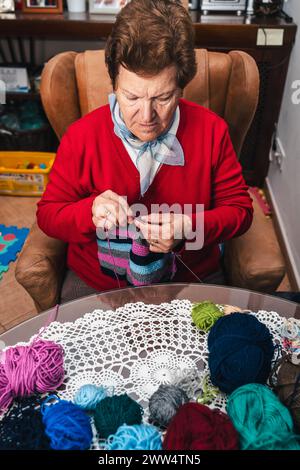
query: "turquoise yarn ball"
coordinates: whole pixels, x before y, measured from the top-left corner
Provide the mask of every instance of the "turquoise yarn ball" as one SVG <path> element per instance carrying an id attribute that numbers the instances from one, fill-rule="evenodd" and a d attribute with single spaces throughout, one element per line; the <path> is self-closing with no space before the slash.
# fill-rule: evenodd
<path id="1" fill-rule="evenodd" d="M 74 399 L 75 404 L 79 406 L 83 409 L 89 411 L 93 411 L 96 407 L 99 402 L 107 396 L 107 390 L 101 386 L 99 387 L 95 385 L 91 384 L 87 384 L 80 387 L 75 394 Z"/>
<path id="2" fill-rule="evenodd" d="M 46 406 L 46 403 L 54 397 L 50 397 L 42 404 L 41 411 L 43 415 L 43 422 L 45 427 L 45 431 L 50 440 L 50 445 L 53 450 L 84 450 L 89 449 L 93 437 L 90 419 L 82 410 L 81 408 L 69 401 L 61 400 L 54 404 Z"/>
<path id="3" fill-rule="evenodd" d="M 130 425 L 135 424 L 140 424 L 142 421 L 143 409 L 138 403 L 126 394 L 116 395 L 111 397 L 107 397 L 100 401 L 95 409 L 94 420 L 98 433 L 101 438 L 106 438 L 110 435 L 115 433 L 120 426 L 124 424 Z"/>
<path id="4" fill-rule="evenodd" d="M 161 436 L 157 429 L 151 425 L 142 424 L 138 425 L 127 426 L 127 425 L 120 426 L 115 435 L 109 436 L 106 447 L 107 450 L 162 450 L 162 445 Z"/>
<path id="5" fill-rule="evenodd" d="M 296 436 L 293 431 L 293 422 L 289 411 L 269 388 L 260 384 L 247 384 L 235 390 L 229 397 L 227 405 L 227 412 L 235 428 L 239 432 L 241 450 L 300 450 L 300 436 Z"/>

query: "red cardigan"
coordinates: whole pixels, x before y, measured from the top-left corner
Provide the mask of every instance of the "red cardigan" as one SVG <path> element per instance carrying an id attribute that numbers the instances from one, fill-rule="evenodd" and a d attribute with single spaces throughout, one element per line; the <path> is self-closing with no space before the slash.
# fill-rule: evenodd
<path id="1" fill-rule="evenodd" d="M 68 242 L 68 251 L 67 264 L 80 278 L 95 289 L 104 290 L 117 288 L 117 281 L 101 272 L 97 254 L 96 234 L 91 212 L 93 201 L 96 196 L 109 189 L 120 195 L 126 195 L 129 205 L 139 202 L 143 203 L 150 209 L 150 204 L 204 204 L 204 247 L 197 251 L 183 251 L 182 259 L 201 279 L 219 269 L 219 259 L 220 255 L 218 243 L 243 233 L 250 227 L 252 219 L 252 204 L 229 135 L 228 128 L 224 120 L 211 111 L 181 98 L 180 103 L 180 122 L 177 135 L 184 151 L 185 163 L 184 167 L 163 165 L 143 198 L 140 197 L 139 174 L 121 140 L 114 133 L 109 105 L 103 106 L 84 116 L 70 126 L 61 141 L 47 187 L 38 205 L 37 216 L 38 225 L 47 235 Z M 195 282 L 195 278 L 182 264 L 178 264 L 178 270 L 173 281 Z M 125 285 L 125 281 L 121 281 L 121 285 Z"/>

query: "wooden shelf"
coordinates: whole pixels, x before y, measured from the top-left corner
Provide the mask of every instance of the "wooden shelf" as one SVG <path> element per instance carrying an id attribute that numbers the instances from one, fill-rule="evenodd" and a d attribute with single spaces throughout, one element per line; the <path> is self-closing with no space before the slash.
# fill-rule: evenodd
<path id="1" fill-rule="evenodd" d="M 21 37 L 31 37 L 53 39 L 71 39 L 75 40 L 82 39 L 99 40 L 107 38 L 110 33 L 115 19 L 115 15 L 102 15 L 86 13 L 73 13 L 65 12 L 61 14 L 27 14 L 20 12 L 0 14 L 0 36 Z M 227 14 L 217 15 L 201 15 L 200 12 L 191 11 L 190 15 L 195 26 L 196 45 L 205 47 L 209 46 L 216 47 L 221 47 L 228 43 L 229 36 L 232 47 L 249 47 L 256 45 L 257 29 L 261 27 L 276 28 L 285 27 L 284 45 L 289 44 L 295 36 L 297 27 L 294 23 L 288 23 L 281 18 L 265 17 L 260 18 Z"/>

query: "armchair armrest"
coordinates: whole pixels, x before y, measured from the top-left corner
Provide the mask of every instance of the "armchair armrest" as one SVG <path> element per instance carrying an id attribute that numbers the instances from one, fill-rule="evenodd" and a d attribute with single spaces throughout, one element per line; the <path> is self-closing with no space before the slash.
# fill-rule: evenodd
<path id="1" fill-rule="evenodd" d="M 254 213 L 253 222 L 249 230 L 241 236 L 225 242 L 225 268 L 229 283 L 234 286 L 269 293 L 276 291 L 285 274 L 285 264 L 275 233 L 271 219 L 266 218 L 257 202 L 253 200 Z"/>
<path id="2" fill-rule="evenodd" d="M 43 233 L 35 222 L 27 238 L 23 248 L 18 258 L 15 274 L 16 279 L 25 289 L 34 300 L 38 312 L 48 309 L 58 302 L 65 269 L 66 248 L 67 246 L 64 242 L 49 237 Z"/>

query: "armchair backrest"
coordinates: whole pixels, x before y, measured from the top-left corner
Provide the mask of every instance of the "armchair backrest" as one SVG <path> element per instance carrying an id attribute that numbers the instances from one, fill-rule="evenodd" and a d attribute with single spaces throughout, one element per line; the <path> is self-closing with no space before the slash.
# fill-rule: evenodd
<path id="1" fill-rule="evenodd" d="M 228 124 L 232 141 L 237 154 L 239 154 L 256 110 L 259 92 L 259 74 L 257 66 L 253 58 L 245 52 L 239 51 L 232 51 L 228 53 L 210 52 L 204 49 L 196 49 L 197 69 L 197 74 L 184 90 L 183 97 L 211 109 L 226 120 Z M 52 58 L 45 66 L 42 75 L 40 92 L 44 108 L 50 122 L 58 137 L 61 138 L 69 125 L 77 119 L 96 108 L 108 103 L 108 95 L 112 90 L 110 79 L 105 65 L 104 50 L 98 50 L 79 53 L 70 51 L 61 53 Z"/>

